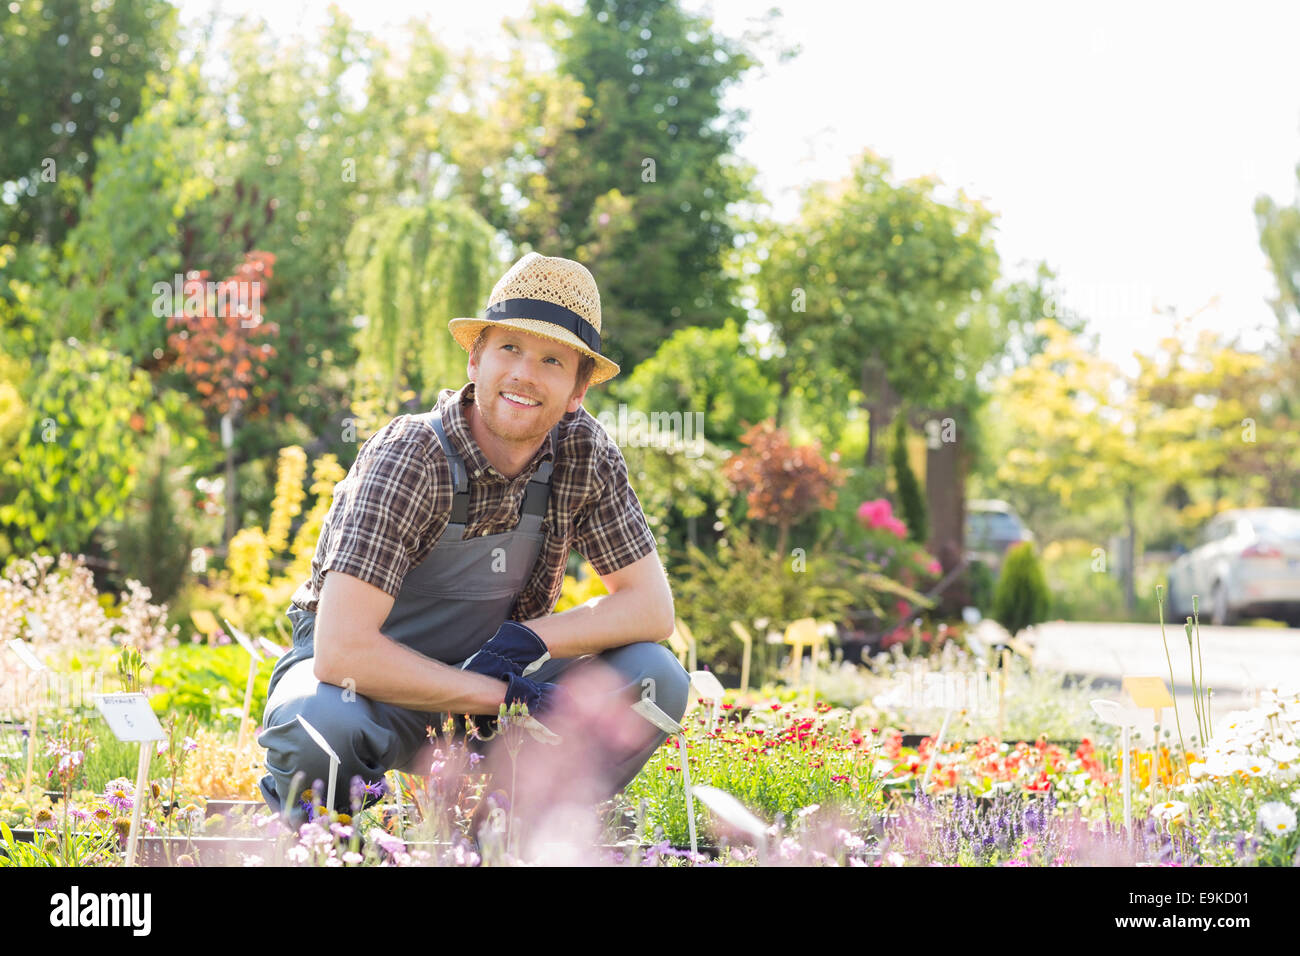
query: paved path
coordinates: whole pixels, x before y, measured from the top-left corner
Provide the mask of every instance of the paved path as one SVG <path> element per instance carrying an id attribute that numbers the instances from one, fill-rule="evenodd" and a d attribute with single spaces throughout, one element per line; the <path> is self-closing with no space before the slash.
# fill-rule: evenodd
<path id="1" fill-rule="evenodd" d="M 1067 622 L 1048 622 L 1022 635 L 1035 647 L 1034 666 L 1095 677 L 1104 696 L 1121 700 L 1119 681 L 1122 676 L 1158 676 L 1169 683 L 1169 667 L 1159 625 Z M 1201 626 L 1200 633 L 1205 682 L 1214 691 L 1210 709 L 1213 717 L 1253 705 L 1257 690 L 1274 685 L 1300 689 L 1300 629 Z M 1193 719 L 1189 655 L 1183 627 L 1166 625 L 1165 632 L 1173 665 L 1175 695 L 1184 727 Z"/>

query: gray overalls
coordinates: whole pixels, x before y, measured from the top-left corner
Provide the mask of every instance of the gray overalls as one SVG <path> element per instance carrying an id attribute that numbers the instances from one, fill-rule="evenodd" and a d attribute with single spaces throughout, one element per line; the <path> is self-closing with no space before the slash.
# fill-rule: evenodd
<path id="1" fill-rule="evenodd" d="M 426 656 L 455 666 L 479 649 L 509 617 L 515 599 L 529 579 L 546 534 L 541 525 L 549 503 L 552 462 L 543 461 L 526 488 L 522 517 L 512 531 L 464 539 L 469 497 L 466 468 L 443 429 L 440 406 L 423 417 L 434 429 L 450 464 L 455 486 L 450 522 L 427 557 L 408 572 L 380 632 Z M 336 801 L 338 810 L 350 812 L 350 785 L 354 776 L 375 784 L 390 769 L 427 772 L 427 767 L 409 766 L 428 740 L 426 727 L 440 728 L 443 714 L 415 711 L 370 699 L 341 687 L 316 681 L 313 672 L 315 614 L 292 605 L 286 610 L 293 629 L 293 647 L 274 666 L 259 743 L 268 750 L 261 789 L 269 805 L 276 810 L 316 780 L 328 781 L 329 760 L 295 718 L 299 713 L 327 739 L 340 759 Z M 638 688 L 646 677 L 655 680 L 657 706 L 679 721 L 687 704 L 689 677 L 665 645 L 636 643 L 603 652 L 598 658 Z M 652 745 L 610 768 L 618 790 L 630 782 L 667 735 L 660 732 Z M 554 681 L 570 666 L 588 658 L 548 660 L 531 678 L 544 682 Z M 296 786 L 292 783 L 296 772 L 304 774 Z M 553 435 L 558 453 L 558 426 Z"/>

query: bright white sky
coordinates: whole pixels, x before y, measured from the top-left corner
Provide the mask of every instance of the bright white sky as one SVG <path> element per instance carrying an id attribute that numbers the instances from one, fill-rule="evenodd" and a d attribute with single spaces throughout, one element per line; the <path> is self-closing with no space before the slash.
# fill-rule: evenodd
<path id="1" fill-rule="evenodd" d="M 931 173 L 981 199 L 999 214 L 998 247 L 1008 271 L 1020 260 L 1045 259 L 1060 274 L 1065 305 L 1090 317 L 1106 355 L 1117 360 L 1150 347 L 1172 327 L 1166 309 L 1200 313 L 1192 327 L 1248 332 L 1248 347 L 1261 340 L 1249 330 L 1274 326 L 1266 300 L 1275 291 L 1258 242 L 1252 206 L 1261 192 L 1291 203 L 1300 155 L 1300 86 L 1295 69 L 1300 3 L 1214 4 L 1133 2 L 1085 4 L 917 2 L 683 0 L 686 9 L 712 15 L 717 31 L 737 38 L 767 6 L 783 6 L 775 40 L 803 48 L 798 58 L 754 72 L 726 101 L 750 112 L 740 153 L 760 170 L 760 185 L 780 220 L 794 217 L 803 183 L 846 175 L 853 157 L 867 146 L 890 158 L 902 177 Z M 504 49 L 500 20 L 525 15 L 532 0 L 418 3 L 407 0 L 337 0 L 361 28 L 387 34 L 411 16 L 427 16 L 450 48 Z M 223 0 L 223 12 L 260 11 L 275 32 L 311 29 L 326 19 L 324 3 Z M 215 0 L 179 0 L 186 19 L 206 14 Z"/>

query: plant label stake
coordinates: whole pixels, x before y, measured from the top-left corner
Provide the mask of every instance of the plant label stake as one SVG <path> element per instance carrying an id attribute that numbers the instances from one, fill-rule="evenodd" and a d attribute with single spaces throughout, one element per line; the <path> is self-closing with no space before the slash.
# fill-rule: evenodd
<path id="1" fill-rule="evenodd" d="M 1141 677 L 1127 676 L 1122 679 L 1122 687 L 1129 695 L 1137 707 L 1151 710 L 1153 714 L 1153 744 L 1150 788 L 1153 808 L 1157 801 L 1157 787 L 1159 779 L 1159 745 L 1158 728 L 1162 722 L 1162 709 L 1175 703 L 1161 677 Z"/>
<path id="2" fill-rule="evenodd" d="M 242 754 L 247 735 L 247 725 L 250 716 L 251 704 L 258 669 L 262 659 L 261 655 L 249 636 L 223 618 L 224 623 L 236 640 L 250 655 L 250 661 L 236 751 L 236 755 Z"/>
<path id="3" fill-rule="evenodd" d="M 689 765 L 687 757 L 684 728 L 661 709 L 648 696 L 644 696 L 631 706 L 633 710 L 653 725 L 667 733 L 676 735 L 679 742 L 679 750 L 682 768 L 691 849 L 693 856 L 698 853 L 693 808 L 692 789 L 689 776 Z"/>
<path id="4" fill-rule="evenodd" d="M 1131 838 L 1131 788 L 1129 736 L 1130 728 L 1135 725 L 1135 714 L 1113 701 L 1099 699 L 1090 701 L 1090 706 L 1101 721 L 1121 728 L 1122 763 L 1123 770 L 1122 779 L 1122 796 L 1125 827 Z"/>
<path id="5" fill-rule="evenodd" d="M 753 637 L 743 625 L 736 621 L 730 623 L 731 628 L 743 645 L 741 684 L 740 691 L 742 695 L 748 692 L 750 668 L 753 645 Z"/>
<path id="6" fill-rule="evenodd" d="M 141 824 L 144 795 L 148 793 L 148 768 L 154 749 L 153 742 L 167 737 L 143 692 L 96 696 L 96 706 L 117 738 L 124 742 L 138 742 L 140 747 L 131 821 L 128 838 L 125 866 L 133 867 Z"/>
<path id="7" fill-rule="evenodd" d="M 302 715 L 298 714 L 296 718 L 301 724 L 313 740 L 330 758 L 330 763 L 326 807 L 328 813 L 333 813 L 338 769 L 340 761 L 337 755 L 320 732 L 305 719 Z"/>
<path id="8" fill-rule="evenodd" d="M 932 751 L 922 783 L 922 792 L 927 792 L 932 772 L 937 760 L 939 750 L 947 730 L 954 709 L 950 706 L 946 711 L 939 733 L 932 746 Z"/>
<path id="9" fill-rule="evenodd" d="M 257 645 L 271 657 L 277 660 L 286 653 L 286 649 L 262 636 L 259 636 L 256 640 Z"/>
<path id="10" fill-rule="evenodd" d="M 34 750 L 36 745 L 40 696 L 39 691 L 31 698 L 28 715 L 28 739 L 26 768 L 24 778 L 24 789 L 30 788 L 34 763 Z M 21 638 L 13 638 L 7 642 L 9 647 L 28 670 L 38 675 L 49 669 L 33 652 Z"/>
<path id="11" fill-rule="evenodd" d="M 1006 708 L 1006 687 L 1007 681 L 1006 676 L 1010 658 L 1010 652 L 1006 646 L 998 647 L 999 655 L 997 736 L 999 741 L 1003 740 Z"/>

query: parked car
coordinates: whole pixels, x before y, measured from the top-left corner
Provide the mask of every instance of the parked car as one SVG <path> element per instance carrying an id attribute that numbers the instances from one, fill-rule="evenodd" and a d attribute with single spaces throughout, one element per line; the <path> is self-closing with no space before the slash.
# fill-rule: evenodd
<path id="1" fill-rule="evenodd" d="M 1181 621 L 1192 614 L 1192 595 L 1199 595 L 1199 614 L 1215 625 L 1229 625 L 1244 617 L 1266 617 L 1282 619 L 1293 626 L 1300 624 L 1300 510 L 1283 508 L 1234 509 L 1217 515 L 1203 528 L 1194 547 L 1174 561 L 1168 573 L 1168 603 L 1170 620 Z"/>
<path id="2" fill-rule="evenodd" d="M 1007 549 L 1018 542 L 1035 540 L 1033 533 L 1027 529 L 1015 510 L 1006 501 L 977 499 L 966 502 L 965 543 L 968 560 L 982 560 L 995 572 L 999 569 Z"/>

